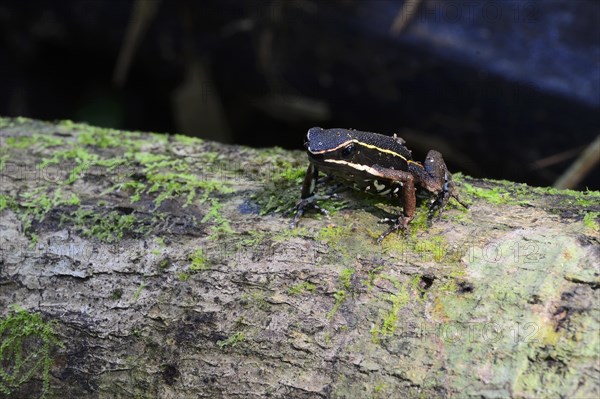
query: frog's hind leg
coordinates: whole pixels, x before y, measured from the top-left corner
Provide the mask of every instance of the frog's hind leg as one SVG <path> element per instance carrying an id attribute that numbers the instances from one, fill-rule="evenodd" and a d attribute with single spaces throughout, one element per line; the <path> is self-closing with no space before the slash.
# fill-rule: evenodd
<path id="1" fill-rule="evenodd" d="M 385 168 L 375 165 L 373 168 L 381 178 L 393 181 L 397 187 L 402 186 L 403 210 L 403 215 L 399 215 L 391 227 L 378 238 L 377 242 L 380 243 L 388 235 L 397 230 L 406 230 L 407 225 L 414 217 L 416 206 L 416 194 L 414 181 L 414 177 L 410 172 Z"/>

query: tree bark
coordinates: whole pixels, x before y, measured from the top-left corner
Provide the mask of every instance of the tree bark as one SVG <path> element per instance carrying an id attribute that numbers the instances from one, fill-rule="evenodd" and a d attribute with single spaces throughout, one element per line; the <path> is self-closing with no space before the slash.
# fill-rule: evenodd
<path id="1" fill-rule="evenodd" d="M 283 213 L 298 199 L 306 155 L 277 149 L 258 150 L 166 135 L 117 131 L 64 121 L 55 123 L 5 118 L 0 119 L 1 167 L 0 232 L 0 338 L 6 345 L 0 352 L 0 397 L 23 397 L 297 398 L 546 397 L 595 398 L 600 395 L 600 341 L 598 223 L 600 193 L 534 188 L 516 183 L 475 179 L 455 174 L 461 197 L 471 204 L 467 210 L 453 201 L 440 218 L 427 224 L 425 200 L 406 234 L 392 234 L 379 246 L 375 239 L 387 227 L 376 222 L 399 207 L 349 191 L 339 201 L 326 201 L 330 217 L 307 212 L 296 229 L 289 229 L 290 216 Z M 48 359 L 49 373 L 44 373 L 38 359 Z"/>

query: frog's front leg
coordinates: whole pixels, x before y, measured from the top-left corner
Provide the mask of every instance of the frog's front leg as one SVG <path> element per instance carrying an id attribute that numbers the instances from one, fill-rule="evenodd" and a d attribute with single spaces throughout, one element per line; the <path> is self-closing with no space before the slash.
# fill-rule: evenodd
<path id="1" fill-rule="evenodd" d="M 317 200 L 330 198 L 330 196 L 319 196 L 315 194 L 318 178 L 318 169 L 311 162 L 307 169 L 301 191 L 301 198 L 300 200 L 293 209 L 296 213 L 291 225 L 292 229 L 296 226 L 300 218 L 307 209 L 315 209 L 328 216 L 328 211 L 320 207 L 316 203 Z"/>
<path id="2" fill-rule="evenodd" d="M 403 207 L 403 215 L 399 215 L 391 227 L 378 238 L 377 243 L 381 243 L 384 238 L 393 232 L 400 229 L 405 230 L 408 224 L 414 217 L 416 206 L 416 196 L 414 178 L 410 172 L 384 168 L 374 164 L 373 168 L 381 178 L 392 181 L 402 186 L 404 206 Z"/>

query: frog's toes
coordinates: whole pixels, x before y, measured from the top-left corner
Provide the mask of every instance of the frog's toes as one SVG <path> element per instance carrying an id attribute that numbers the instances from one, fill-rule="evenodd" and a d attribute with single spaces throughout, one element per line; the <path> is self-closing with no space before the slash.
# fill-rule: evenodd
<path id="1" fill-rule="evenodd" d="M 389 221 L 393 221 L 394 223 L 387 231 L 380 235 L 381 236 L 377 239 L 377 243 L 380 244 L 383 240 L 386 237 L 390 234 L 398 230 L 402 231 L 404 233 L 406 232 L 408 223 L 412 220 L 412 217 L 399 216 L 395 221 L 393 219 Z M 384 218 L 387 219 L 389 218 Z"/>
<path id="2" fill-rule="evenodd" d="M 306 210 L 313 209 L 317 210 L 324 215 L 329 216 L 329 211 L 317 205 L 316 202 L 321 197 L 314 195 L 303 199 L 301 199 L 292 210 L 296 212 L 295 216 L 290 225 L 291 228 L 295 228 L 299 220 L 305 212 Z"/>

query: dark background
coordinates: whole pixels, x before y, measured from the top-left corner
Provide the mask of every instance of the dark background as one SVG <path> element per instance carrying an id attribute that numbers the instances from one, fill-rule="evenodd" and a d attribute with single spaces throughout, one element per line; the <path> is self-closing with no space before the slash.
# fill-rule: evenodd
<path id="1" fill-rule="evenodd" d="M 600 2 L 593 0 L 458 0 L 282 0 L 278 1 L 204 0 L 61 0 L 0 1 L 0 115 L 33 117 L 48 120 L 69 119 L 122 129 L 181 133 L 227 142 L 260 147 L 276 145 L 300 150 L 306 130 L 311 126 L 345 127 L 403 136 L 417 159 L 422 159 L 429 148 L 442 151 L 450 169 L 479 177 L 502 178 L 538 185 L 551 185 L 600 131 Z M 576 188 L 600 189 L 599 174 L 591 172 Z M 396 18 L 406 24 L 399 33 L 392 28 Z"/>

